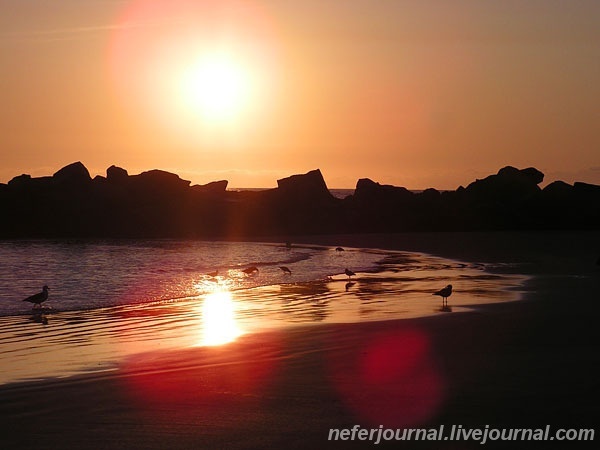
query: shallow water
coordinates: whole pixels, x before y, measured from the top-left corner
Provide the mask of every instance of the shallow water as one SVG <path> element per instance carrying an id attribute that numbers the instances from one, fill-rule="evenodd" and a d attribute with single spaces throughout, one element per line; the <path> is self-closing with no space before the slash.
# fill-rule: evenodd
<path id="1" fill-rule="evenodd" d="M 484 264 L 459 262 L 416 253 L 350 249 L 340 253 L 331 248 L 278 246 L 268 244 L 187 242 L 183 241 L 138 241 L 114 243 L 50 242 L 2 243 L 2 313 L 0 321 L 0 383 L 63 376 L 114 369 L 128 356 L 148 351 L 227 343 L 247 333 L 301 324 L 358 322 L 406 318 L 449 313 L 441 309 L 441 299 L 431 293 L 448 284 L 455 286 L 449 302 L 453 312 L 466 311 L 481 304 L 515 300 L 526 278 L 520 275 L 491 273 Z M 38 282 L 51 285 L 51 308 L 32 311 L 29 304 L 17 301 L 21 286 Z M 247 276 L 240 270 L 250 265 L 259 267 L 258 274 Z M 342 273 L 347 266 L 358 273 L 351 280 Z M 285 275 L 277 267 L 284 264 L 292 270 L 292 275 Z M 219 269 L 218 277 L 209 277 L 206 272 Z"/>
<path id="2" fill-rule="evenodd" d="M 347 266 L 356 271 L 370 269 L 382 256 L 377 253 L 347 249 L 344 253 L 323 247 L 291 246 L 258 243 L 171 240 L 39 241 L 0 241 L 0 316 L 27 313 L 32 305 L 19 301 L 33 293 L 40 292 L 43 285 L 50 286 L 49 304 L 58 311 L 87 309 L 183 298 L 210 292 L 215 282 L 225 282 L 230 290 L 289 282 L 324 280 L 327 276 L 342 273 Z M 248 277 L 242 270 L 255 265 L 260 271 Z M 293 277 L 284 275 L 278 266 L 287 266 L 293 271 Z M 218 277 L 208 276 L 218 270 Z"/>

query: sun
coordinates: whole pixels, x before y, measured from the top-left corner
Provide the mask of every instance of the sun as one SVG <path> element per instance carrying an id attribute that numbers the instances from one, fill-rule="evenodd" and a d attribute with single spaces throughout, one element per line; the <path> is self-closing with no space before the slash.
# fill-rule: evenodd
<path id="1" fill-rule="evenodd" d="M 271 116 L 278 106 L 276 100 L 281 92 L 278 87 L 279 49 L 274 19 L 261 2 L 232 0 L 127 0 L 119 11 L 108 47 L 107 56 L 116 99 L 137 131 L 142 131 L 139 140 L 152 146 L 161 144 L 184 151 L 211 148 L 238 148 L 265 126 L 269 126 Z"/>
<path id="2" fill-rule="evenodd" d="M 231 120 L 240 115 L 247 105 L 250 89 L 249 73 L 232 56 L 221 54 L 210 54 L 202 57 L 193 63 L 184 71 L 181 86 L 181 94 L 188 109 L 192 114 L 199 115 L 204 121 L 219 122 Z"/>

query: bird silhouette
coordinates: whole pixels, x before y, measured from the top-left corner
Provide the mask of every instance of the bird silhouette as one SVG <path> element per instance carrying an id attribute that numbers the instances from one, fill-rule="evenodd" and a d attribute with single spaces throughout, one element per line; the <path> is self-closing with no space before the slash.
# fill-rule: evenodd
<path id="1" fill-rule="evenodd" d="M 259 269 L 255 266 L 251 266 L 247 268 L 242 270 L 242 272 L 247 273 L 245 274 L 249 275 L 255 272 L 259 272 Z"/>
<path id="2" fill-rule="evenodd" d="M 26 301 L 31 303 L 34 304 L 34 309 L 37 305 L 37 307 L 41 307 L 41 303 L 42 303 L 48 299 L 48 291 L 49 289 L 47 285 L 44 285 L 42 291 L 42 292 L 35 294 L 24 299 L 21 301 Z"/>
<path id="3" fill-rule="evenodd" d="M 212 277 L 213 278 L 218 276 L 219 271 L 217 270 L 214 271 L 206 274 L 208 277 Z"/>
<path id="4" fill-rule="evenodd" d="M 434 293 L 432 294 L 434 295 L 441 296 L 443 301 L 443 303 L 442 307 L 447 307 L 447 299 L 452 293 L 452 285 L 450 284 L 445 287 L 445 288 L 441 289 Z"/>
<path id="5" fill-rule="evenodd" d="M 345 273 L 349 278 L 349 280 L 352 276 L 356 275 L 355 273 L 347 268 L 345 269 Z"/>
<path id="6" fill-rule="evenodd" d="M 341 252 L 345 251 L 344 248 L 340 247 L 338 247 L 334 250 L 337 252 Z"/>
<path id="7" fill-rule="evenodd" d="M 284 266 L 280 266 L 279 268 L 281 269 L 284 274 L 287 274 L 291 275 L 292 273 L 290 269 L 288 267 Z"/>

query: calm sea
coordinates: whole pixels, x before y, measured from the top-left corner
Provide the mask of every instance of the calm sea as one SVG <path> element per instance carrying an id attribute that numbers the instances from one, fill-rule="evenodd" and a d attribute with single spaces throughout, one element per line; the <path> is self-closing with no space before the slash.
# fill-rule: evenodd
<path id="1" fill-rule="evenodd" d="M 44 305 L 51 306 L 53 312 L 88 310 L 136 304 L 167 302 L 200 297 L 217 289 L 232 291 L 247 291 L 262 286 L 299 286 L 311 284 L 349 281 L 343 271 L 347 268 L 357 273 L 351 289 L 357 294 L 371 294 L 372 300 L 384 303 L 391 316 L 398 316 L 398 298 L 405 299 L 416 295 L 417 301 L 432 300 L 430 293 L 450 283 L 463 294 L 452 297 L 464 304 L 475 304 L 495 299 L 505 288 L 519 283 L 508 276 L 488 273 L 489 267 L 482 264 L 454 261 L 423 254 L 366 249 L 346 249 L 342 252 L 330 247 L 292 245 L 289 249 L 286 244 L 184 240 L 32 240 L 28 241 L 0 241 L 0 316 L 29 315 L 32 305 L 22 300 L 49 285 L 51 298 Z M 254 266 L 259 270 L 247 275 L 243 270 Z M 289 268 L 292 275 L 282 272 L 281 266 Z M 367 273 L 387 275 L 382 278 Z"/>
<path id="2" fill-rule="evenodd" d="M 349 249 L 341 254 L 334 249 L 304 246 L 288 248 L 282 244 L 162 240 L 85 241 L 0 241 L 0 316 L 29 313 L 31 305 L 20 300 L 41 290 L 43 284 L 50 287 L 50 305 L 58 311 L 101 308 L 128 304 L 172 300 L 201 295 L 211 291 L 216 283 L 225 283 L 229 290 L 245 289 L 258 286 L 326 280 L 328 276 L 343 273 L 346 266 L 355 271 L 372 270 L 383 257 L 381 253 Z M 258 267 L 258 272 L 248 275 L 242 270 L 252 266 Z M 286 266 L 292 271 L 292 275 L 282 273 L 279 266 Z"/>
<path id="3" fill-rule="evenodd" d="M 480 304 L 516 300 L 525 277 L 491 271 L 488 265 L 450 260 L 426 254 L 347 248 L 342 252 L 332 247 L 307 246 L 261 243 L 166 240 L 74 241 L 32 240 L 28 241 L 0 241 L 0 367 L 11 367 L 0 373 L 0 384 L 16 381 L 60 377 L 89 372 L 112 370 L 134 355 L 154 350 L 225 344 L 244 334 L 275 328 L 322 323 L 349 323 L 418 317 L 449 312 L 432 293 L 448 284 L 455 286 L 450 302 L 452 312 L 468 311 Z M 46 283 L 50 288 L 50 296 L 43 308 L 34 309 L 24 298 L 41 290 Z M 351 280 L 343 273 L 346 267 L 357 273 Z M 259 270 L 249 275 L 243 270 L 253 266 Z M 279 266 L 289 267 L 292 275 L 283 273 Z"/>

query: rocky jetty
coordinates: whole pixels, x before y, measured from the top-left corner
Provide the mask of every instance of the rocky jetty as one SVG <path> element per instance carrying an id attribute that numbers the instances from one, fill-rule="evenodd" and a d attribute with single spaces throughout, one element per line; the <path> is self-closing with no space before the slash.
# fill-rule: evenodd
<path id="1" fill-rule="evenodd" d="M 0 186 L 0 207 L 3 219 L 0 223 L 0 238 L 63 237 L 152 237 L 241 238 L 250 236 L 370 232 L 485 230 L 600 230 L 600 186 L 583 183 L 568 184 L 558 180 L 540 189 L 545 174 L 534 168 L 517 169 L 508 165 L 494 174 L 453 191 L 430 189 L 417 193 L 402 187 L 383 185 L 369 179 L 358 180 L 354 194 L 343 199 L 333 198 L 319 169 L 277 180 L 278 188 L 254 192 L 227 191 L 227 181 L 223 180 L 196 186 L 174 174 L 160 170 L 152 170 L 131 176 L 125 169 L 113 165 L 107 169 L 106 176 L 91 177 L 86 167 L 79 161 L 58 170 L 54 175 L 36 178 L 23 174 Z"/>

